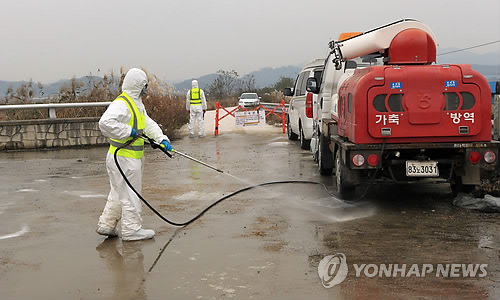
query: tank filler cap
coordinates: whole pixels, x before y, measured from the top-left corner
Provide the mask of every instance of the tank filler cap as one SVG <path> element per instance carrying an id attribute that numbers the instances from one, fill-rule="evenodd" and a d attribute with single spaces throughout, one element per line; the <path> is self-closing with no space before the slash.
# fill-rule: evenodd
<path id="1" fill-rule="evenodd" d="M 436 44 L 430 35 L 421 29 L 414 28 L 410 28 L 402 31 L 393 38 L 388 49 L 388 58 L 389 56 L 388 64 L 430 64 L 436 61 Z"/>

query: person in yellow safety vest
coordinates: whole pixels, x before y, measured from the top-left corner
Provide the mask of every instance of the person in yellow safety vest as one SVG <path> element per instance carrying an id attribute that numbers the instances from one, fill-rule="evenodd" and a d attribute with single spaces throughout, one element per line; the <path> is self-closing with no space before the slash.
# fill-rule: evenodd
<path id="1" fill-rule="evenodd" d="M 187 92 L 186 99 L 186 109 L 190 114 L 190 121 L 188 126 L 189 132 L 189 137 L 194 137 L 194 132 L 195 120 L 198 124 L 198 131 L 199 137 L 204 137 L 204 115 L 207 109 L 206 98 L 203 90 L 199 88 L 197 80 L 192 80 L 192 88 Z"/>
<path id="2" fill-rule="evenodd" d="M 144 140 L 140 137 L 143 133 L 152 138 L 168 151 L 172 150 L 168 137 L 164 135 L 161 128 L 147 114 L 141 98 L 147 94 L 147 76 L 145 72 L 134 67 L 128 71 L 124 79 L 122 87 L 122 93 L 112 102 L 99 120 L 99 127 L 103 135 L 110 138 L 110 145 L 106 160 L 106 166 L 111 188 L 103 211 L 99 219 L 97 233 L 106 236 L 121 236 L 122 240 L 129 241 L 148 239 L 152 238 L 155 234 L 154 230 L 143 229 L 141 216 L 142 208 L 141 201 L 138 197 L 126 183 L 115 164 L 114 157 L 115 150 L 129 141 L 135 139 L 131 144 L 118 151 L 117 158 L 119 164 L 127 178 L 137 191 L 141 192 L 144 161 Z M 116 225 L 121 221 L 120 228 Z"/>

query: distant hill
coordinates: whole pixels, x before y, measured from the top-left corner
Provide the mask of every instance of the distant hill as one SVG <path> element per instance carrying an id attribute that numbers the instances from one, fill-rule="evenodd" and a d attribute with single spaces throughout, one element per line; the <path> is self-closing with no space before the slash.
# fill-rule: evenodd
<path id="1" fill-rule="evenodd" d="M 279 80 L 281 76 L 295 78 L 302 68 L 299 66 L 285 66 L 287 67 L 271 68 L 269 67 L 258 70 L 239 77 L 244 78 L 253 74 L 257 88 L 261 88 L 271 86 Z M 54 95 L 58 93 L 61 87 L 66 84 L 70 84 L 71 79 L 67 79 L 48 84 L 44 84 L 43 87 L 44 96 Z M 12 86 L 14 90 L 26 81 L 9 82 L 11 81 L 0 81 L 0 99 L 4 98 L 9 86 Z M 218 74 L 214 73 L 199 77 L 194 79 L 198 80 L 200 88 L 207 89 L 216 78 Z M 178 92 L 183 93 L 191 88 L 192 78 L 179 82 L 173 84 L 175 88 Z M 82 82 L 86 85 L 88 85 L 88 76 L 77 78 L 77 80 Z M 36 82 L 34 82 L 35 92 L 35 97 L 41 97 L 37 93 Z M 98 81 L 103 78 L 98 77 L 94 77 L 94 81 Z M 88 87 L 86 86 L 81 89 L 84 90 Z"/>
<path id="2" fill-rule="evenodd" d="M 500 65 L 500 53 L 496 52 L 487 53 L 483 54 L 479 54 L 466 51 L 453 52 L 459 50 L 455 48 L 444 48 L 440 49 L 437 49 L 437 64 L 469 64 L 490 66 L 493 65 Z"/>
<path id="3" fill-rule="evenodd" d="M 254 72 L 247 74 L 249 75 L 253 75 L 256 81 L 256 87 L 259 88 L 268 87 L 274 84 L 282 77 L 289 77 L 295 79 L 298 74 L 301 70 L 303 66 L 295 66 L 292 65 L 283 67 L 275 68 L 264 68 Z"/>
<path id="4" fill-rule="evenodd" d="M 453 52 L 458 49 L 452 48 L 446 48 L 442 49 L 438 49 L 437 58 L 437 64 L 470 64 L 472 68 L 480 73 L 484 76 L 490 81 L 500 80 L 500 53 L 490 53 L 480 54 L 472 53 L 467 51 Z"/>
<path id="5" fill-rule="evenodd" d="M 48 84 L 43 84 L 43 92 L 45 97 L 58 94 L 62 86 L 71 84 L 71 79 L 66 79 L 64 80 L 60 80 L 56 82 Z M 28 81 L 14 81 L 16 82 L 8 81 L 0 81 L 0 99 L 5 98 L 6 93 L 10 85 L 15 91 L 20 85 Z M 88 88 L 89 79 L 88 75 L 77 79 L 78 82 L 83 82 L 84 86 L 82 87 L 82 91 Z M 42 96 L 38 94 L 39 91 L 37 87 L 37 82 L 35 81 L 33 82 L 34 92 L 35 92 L 34 97 L 39 97 Z M 102 80 L 102 77 L 93 76 L 89 78 L 95 82 Z"/>
<path id="6" fill-rule="evenodd" d="M 458 49 L 450 48 L 437 48 L 437 64 L 471 64 L 472 68 L 485 76 L 490 81 L 500 80 L 500 53 L 496 52 L 481 54 L 466 51 L 454 52 Z M 281 76 L 295 78 L 301 69 L 302 65 L 291 65 L 287 66 L 274 68 L 267 67 L 241 76 L 241 78 L 253 75 L 257 88 L 261 88 L 271 86 L 279 80 Z M 195 78 L 193 78 L 178 82 L 173 83 L 177 91 L 184 92 L 190 88 L 192 79 L 197 79 L 201 88 L 206 89 L 216 78 L 218 74 L 214 73 Z M 71 79 L 65 79 L 52 83 L 43 85 L 44 96 L 57 94 L 62 86 L 71 82 Z M 21 85 L 24 81 L 0 81 L 0 99 L 4 98 L 8 87 L 11 86 L 15 89 Z M 85 84 L 88 84 L 88 76 L 77 78 Z M 98 77 L 93 77 L 96 81 L 101 79 Z M 35 98 L 41 96 L 35 94 Z M 37 81 L 34 80 L 35 86 Z M 39 91 L 35 88 L 35 92 Z"/>
<path id="7" fill-rule="evenodd" d="M 207 89 L 210 84 L 216 79 L 217 75 L 218 74 L 212 73 L 214 74 L 210 74 L 199 77 L 186 80 L 179 82 L 173 84 L 175 88 L 178 92 L 184 92 L 191 88 L 192 86 L 192 80 L 197 80 L 199 84 L 199 87 L 203 89 Z"/>
<path id="8" fill-rule="evenodd" d="M 239 77 L 243 79 L 248 76 L 254 76 L 255 82 L 257 88 L 261 88 L 271 86 L 279 80 L 281 76 L 295 78 L 302 68 L 299 66 L 294 66 L 289 66 L 274 68 L 266 67 Z M 216 79 L 217 75 L 216 73 L 175 83 L 174 84 L 176 90 L 181 92 L 186 91 L 191 88 L 191 81 L 194 79 L 198 80 L 200 88 L 207 89 L 212 82 Z"/>
<path id="9" fill-rule="evenodd" d="M 471 68 L 476 71 L 480 73 L 487 78 L 488 81 L 496 81 L 500 80 L 500 65 L 481 65 L 471 64 Z"/>

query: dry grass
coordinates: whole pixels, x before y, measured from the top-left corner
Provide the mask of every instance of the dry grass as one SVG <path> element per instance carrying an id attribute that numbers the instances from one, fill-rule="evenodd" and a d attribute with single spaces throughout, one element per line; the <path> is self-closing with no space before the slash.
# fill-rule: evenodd
<path id="1" fill-rule="evenodd" d="M 44 119 L 48 118 L 48 110 L 32 109 L 24 109 L 22 110 L 12 110 L 4 111 L 0 112 L 0 121 L 22 120 L 40 119 Z"/>
<path id="2" fill-rule="evenodd" d="M 149 116 L 158 123 L 165 133 L 171 138 L 175 138 L 175 131 L 188 122 L 189 116 L 185 108 L 185 97 L 181 96 L 175 95 L 173 89 L 165 82 L 160 80 L 153 74 L 146 72 L 148 77 L 148 96 L 142 99 Z M 104 75 L 103 80 L 98 82 L 94 81 L 90 81 L 88 85 L 90 88 L 83 93 L 77 93 L 78 89 L 82 87 L 84 83 L 73 79 L 70 85 L 61 87 L 60 94 L 60 99 L 55 102 L 62 103 L 107 102 L 111 102 L 120 94 L 119 87 L 122 84 L 126 71 L 123 67 L 117 75 L 112 73 Z M 4 111 L 0 112 L 0 121 L 21 120 L 44 119 L 48 118 L 48 109 L 22 109 L 20 110 Z M 56 110 L 57 118 L 68 118 L 101 117 L 107 107 L 82 107 L 80 108 L 65 108 Z M 15 104 L 35 104 L 27 99 L 19 101 Z"/>
<path id="3" fill-rule="evenodd" d="M 175 131 L 181 127 L 189 121 L 189 114 L 185 108 L 185 95 L 175 95 L 173 89 L 164 81 L 159 80 L 155 75 L 147 72 L 148 80 L 148 95 L 143 101 L 149 116 L 158 123 L 169 137 L 175 138 Z M 121 86 L 126 70 L 122 68 L 118 74 L 105 74 L 102 81 L 98 82 L 89 80 L 88 89 L 83 93 L 77 92 L 83 86 L 82 82 L 72 79 L 71 83 L 61 88 L 60 93 L 60 99 L 56 102 L 65 103 L 102 102 L 112 101 L 120 94 L 118 86 Z M 19 120 L 44 119 L 48 118 L 48 109 L 34 109 L 24 110 L 4 111 L 0 112 L 0 121 Z M 100 117 L 104 112 L 107 107 L 83 107 L 81 108 L 73 108 L 57 109 L 56 113 L 58 118 L 67 118 Z M 238 95 L 224 99 L 211 99 L 209 94 L 207 97 L 207 109 L 215 110 L 217 100 L 221 106 L 226 107 L 238 106 Z M 262 92 L 262 102 L 281 102 L 282 96 L 281 92 L 274 91 L 272 92 Z M 33 103 L 26 99 L 16 104 Z M 277 122 L 274 117 L 270 117 L 272 123 Z"/>
<path id="4" fill-rule="evenodd" d="M 185 98 L 182 96 L 174 96 L 170 95 L 168 96 L 155 96 L 147 97 L 143 102 L 146 108 L 146 110 L 151 119 L 155 120 L 163 130 L 165 134 L 169 136 L 169 138 L 177 138 L 176 134 L 176 130 L 189 122 L 189 114 L 186 110 L 185 103 Z"/>
<path id="5" fill-rule="evenodd" d="M 218 101 L 220 105 L 227 108 L 228 107 L 238 106 L 238 98 L 236 97 L 230 97 L 220 100 L 215 100 L 207 99 L 207 109 L 210 110 L 215 110 L 216 108 L 216 102 Z"/>
<path id="6" fill-rule="evenodd" d="M 189 121 L 189 115 L 185 108 L 185 98 L 178 96 L 151 96 L 143 100 L 145 106 L 149 116 L 158 123 L 169 137 L 175 138 L 175 130 L 178 129 Z M 0 121 L 21 120 L 48 119 L 48 109 L 23 109 L 17 110 L 5 111 L 0 113 Z M 56 113 L 58 118 L 71 118 L 94 117 L 100 117 L 106 109 L 106 107 L 83 107 L 79 108 L 65 108 L 57 109 Z M 93 102 L 97 102 L 87 98 L 82 97 L 72 103 Z M 111 101 L 115 98 L 113 96 L 112 99 L 106 99 L 101 102 Z"/>

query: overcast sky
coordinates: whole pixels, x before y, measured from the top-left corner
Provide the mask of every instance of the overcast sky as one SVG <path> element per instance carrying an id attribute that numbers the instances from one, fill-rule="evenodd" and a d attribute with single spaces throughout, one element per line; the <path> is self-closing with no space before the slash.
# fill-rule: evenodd
<path id="1" fill-rule="evenodd" d="M 32 79 L 36 82 L 49 83 L 60 79 L 84 76 L 90 73 L 97 75 L 124 67 L 141 66 L 161 79 L 170 81 L 188 79 L 215 72 L 220 69 L 235 70 L 242 75 L 262 68 L 302 64 L 325 55 L 328 41 L 344 31 L 365 31 L 404 18 L 414 18 L 428 25 L 438 38 L 438 49 L 468 47 L 500 39 L 500 0 L 421 0 L 417 1 L 397 0 L 362 1 L 312 0 L 149 0 L 140 1 L 120 0 L 1 0 L 0 15 L 0 80 L 16 81 Z M 480 53 L 491 52 L 500 53 L 500 43 L 473 50 Z"/>

